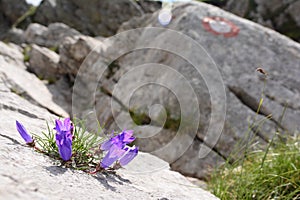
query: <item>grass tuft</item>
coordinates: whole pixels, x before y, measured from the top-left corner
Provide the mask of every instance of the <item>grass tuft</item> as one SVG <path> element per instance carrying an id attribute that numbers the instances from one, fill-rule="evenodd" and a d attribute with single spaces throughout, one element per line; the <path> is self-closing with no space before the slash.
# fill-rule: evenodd
<path id="1" fill-rule="evenodd" d="M 226 163 L 214 172 L 209 183 L 209 188 L 212 192 L 214 194 L 223 200 L 246 199 L 300 199 L 300 150 L 299 139 L 296 137 L 289 137 L 285 143 L 280 140 L 273 141 L 273 146 L 268 147 L 268 151 L 259 150 L 250 152 L 244 157 L 243 166 L 240 165 L 240 160 L 235 162 L 232 164 Z"/>

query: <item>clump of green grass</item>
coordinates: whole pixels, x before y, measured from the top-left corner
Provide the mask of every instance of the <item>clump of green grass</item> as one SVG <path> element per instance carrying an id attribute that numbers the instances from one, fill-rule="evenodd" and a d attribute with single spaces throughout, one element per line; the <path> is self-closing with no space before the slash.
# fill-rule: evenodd
<path id="1" fill-rule="evenodd" d="M 96 167 L 100 162 L 101 156 L 98 150 L 99 149 L 99 145 L 102 141 L 102 138 L 100 138 L 99 134 L 96 134 L 88 132 L 85 126 L 83 121 L 77 120 L 73 120 L 74 125 L 72 147 L 72 154 L 71 161 L 64 162 L 66 161 L 61 160 L 56 143 L 55 135 L 56 131 L 47 124 L 47 132 L 42 132 L 42 136 L 37 135 L 33 134 L 35 141 L 37 144 L 37 150 L 53 158 L 61 161 L 61 165 L 65 165 L 72 168 L 82 170 L 86 170 L 92 167 Z M 99 125 L 99 133 L 103 130 Z"/>
<path id="2" fill-rule="evenodd" d="M 209 188 L 215 195 L 224 200 L 245 199 L 300 199 L 300 147 L 298 138 L 294 137 L 292 138 L 288 138 L 287 142 L 282 142 L 281 140 L 275 141 L 268 151 L 264 151 L 262 150 L 249 152 L 244 158 L 242 167 L 239 160 L 231 164 L 227 163 L 215 171 L 209 183 Z"/>

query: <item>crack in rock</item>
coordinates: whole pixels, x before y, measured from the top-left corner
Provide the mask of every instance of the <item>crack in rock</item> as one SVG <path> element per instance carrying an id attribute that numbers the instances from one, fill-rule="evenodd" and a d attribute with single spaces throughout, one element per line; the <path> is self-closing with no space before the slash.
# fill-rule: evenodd
<path id="1" fill-rule="evenodd" d="M 229 90 L 230 91 L 239 99 L 241 103 L 242 103 L 249 108 L 254 112 L 264 116 L 268 118 L 272 121 L 279 127 L 282 129 L 287 130 L 280 122 L 275 119 L 274 119 L 272 114 L 265 106 L 261 105 L 259 110 L 258 111 L 259 105 L 259 101 L 258 101 L 252 96 L 244 90 L 241 88 L 237 86 L 228 86 Z"/>
<path id="2" fill-rule="evenodd" d="M 15 144 L 17 144 L 21 145 L 22 144 L 17 141 L 17 140 L 6 135 L 0 134 L 0 136 L 10 140 Z"/>
<path id="3" fill-rule="evenodd" d="M 19 112 L 19 113 L 29 117 L 32 118 L 39 119 L 43 120 L 43 119 L 34 114 L 31 113 L 25 110 L 19 108 L 15 108 L 15 107 L 3 104 L 0 104 L 0 110 L 2 109 L 6 110 L 15 111 Z"/>

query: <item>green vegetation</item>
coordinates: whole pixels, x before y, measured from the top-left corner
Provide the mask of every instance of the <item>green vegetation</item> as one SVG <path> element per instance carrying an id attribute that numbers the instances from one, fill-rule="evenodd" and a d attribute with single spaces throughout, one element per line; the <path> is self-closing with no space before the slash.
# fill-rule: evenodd
<path id="1" fill-rule="evenodd" d="M 72 147 L 73 155 L 71 159 L 71 162 L 69 161 L 66 162 L 61 160 L 60 157 L 56 143 L 55 134 L 56 131 L 52 128 L 50 128 L 47 122 L 47 132 L 42 132 L 43 135 L 41 136 L 33 134 L 35 141 L 38 145 L 37 150 L 51 157 L 61 161 L 61 164 L 76 169 L 83 170 L 87 170 L 92 167 L 96 167 L 100 160 L 100 153 L 96 151 L 99 149 L 99 145 L 102 141 L 98 134 L 95 134 L 87 132 L 86 128 L 83 121 L 73 120 L 74 124 L 73 137 Z M 99 127 L 99 132 L 101 132 L 103 128 Z"/>
<path id="2" fill-rule="evenodd" d="M 59 46 L 53 46 L 48 48 L 50 49 L 49 50 L 56 52 L 54 53 L 59 53 Z"/>
<path id="3" fill-rule="evenodd" d="M 145 125 L 150 124 L 151 120 L 151 119 L 147 114 L 143 113 L 134 112 L 133 110 L 129 110 L 130 115 L 132 119 L 136 125 Z"/>
<path id="4" fill-rule="evenodd" d="M 254 139 L 250 137 L 250 133 L 253 127 L 260 127 L 266 119 L 270 118 L 272 116 L 267 116 L 266 118 L 257 122 L 251 124 L 245 138 L 245 142 L 241 141 L 239 145 L 243 144 L 243 148 L 237 148 L 238 151 L 234 150 L 233 154 L 241 156 L 233 162 L 231 158 L 235 158 L 239 156 L 230 156 L 225 164 L 215 170 L 209 182 L 209 188 L 213 194 L 223 200 L 258 199 L 279 199 L 283 200 L 300 199 L 300 145 L 298 137 L 284 136 L 279 134 L 278 128 L 265 149 L 255 148 L 260 150 L 255 150 Z M 256 114 L 258 114 L 263 102 L 264 91 L 267 79 L 267 75 L 266 75 L 258 108 Z M 281 124 L 285 111 L 285 108 L 279 121 L 279 124 Z"/>
<path id="5" fill-rule="evenodd" d="M 209 183 L 209 188 L 215 195 L 224 200 L 245 199 L 300 199 L 300 148 L 299 139 L 295 137 L 289 137 L 285 143 L 281 140 L 274 141 L 267 150 L 263 151 L 263 150 L 249 152 L 243 159 L 243 166 L 240 159 L 232 164 L 227 163 L 215 171 Z"/>
<path id="6" fill-rule="evenodd" d="M 27 12 L 22 15 L 22 16 L 18 18 L 14 24 L 13 23 L 12 27 L 16 27 L 26 20 L 28 18 L 34 15 L 36 12 L 37 7 L 35 6 L 31 6 L 27 11 Z"/>
<path id="7" fill-rule="evenodd" d="M 24 48 L 23 53 L 24 57 L 23 60 L 25 62 L 29 62 L 30 58 L 29 52 L 31 51 L 31 46 L 28 45 Z"/>
<path id="8" fill-rule="evenodd" d="M 147 125 L 151 123 L 151 119 L 146 113 L 140 112 L 135 111 L 137 110 L 132 109 L 128 111 L 129 112 L 132 119 L 136 125 Z M 163 126 L 163 128 L 172 130 L 177 131 L 179 127 L 181 122 L 181 118 L 180 116 L 177 118 L 173 118 L 170 113 L 171 112 L 167 110 L 166 115 L 166 120 Z M 156 125 L 160 126 L 161 124 L 159 122 L 153 121 L 153 125 Z"/>

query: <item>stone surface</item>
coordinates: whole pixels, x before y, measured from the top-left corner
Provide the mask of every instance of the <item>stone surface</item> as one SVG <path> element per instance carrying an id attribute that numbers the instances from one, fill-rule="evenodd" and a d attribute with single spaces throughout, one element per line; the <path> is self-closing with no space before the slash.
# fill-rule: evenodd
<path id="1" fill-rule="evenodd" d="M 77 73 L 82 63 L 89 53 L 96 47 L 102 44 L 99 40 L 86 36 L 82 35 L 81 36 L 71 37 L 67 37 L 61 44 L 59 48 L 60 55 L 60 59 L 59 63 L 60 67 L 60 72 L 76 76 Z"/>
<path id="2" fill-rule="evenodd" d="M 44 79 L 49 80 L 52 82 L 56 81 L 58 77 L 58 71 L 59 55 L 53 51 L 48 49 L 48 48 L 43 47 L 39 47 L 39 46 L 35 44 L 31 46 L 31 49 L 29 54 L 30 58 L 29 62 L 30 66 L 29 65 L 29 70 L 36 74 L 40 79 Z"/>
<path id="3" fill-rule="evenodd" d="M 171 23 L 165 29 L 157 21 L 158 12 L 125 22 L 119 30 L 119 34 L 95 44 L 96 49 L 80 64 L 74 64 L 72 72 L 78 72 L 73 90 L 73 110 L 79 116 L 90 119 L 97 118 L 106 125 L 107 129 L 117 129 L 132 128 L 139 132 L 138 141 L 141 149 L 158 156 L 171 163 L 171 168 L 188 175 L 200 178 L 208 178 L 210 170 L 224 161 L 235 149 L 240 141 L 247 139 L 258 142 L 256 148 L 264 147 L 277 128 L 284 134 L 294 134 L 300 129 L 298 121 L 300 113 L 298 103 L 300 94 L 298 87 L 300 48 L 299 44 L 280 34 L 249 21 L 233 15 L 213 6 L 202 3 L 176 3 L 172 10 L 173 17 Z M 207 16 L 221 16 L 237 25 L 241 31 L 236 37 L 228 38 L 208 32 L 202 27 L 201 20 Z M 263 75 L 255 71 L 260 66 L 268 72 L 266 84 Z M 256 113 L 263 90 L 264 100 L 261 109 Z M 283 121 L 279 119 L 286 105 L 287 109 Z M 98 123 L 89 120 L 92 126 Z M 138 27 L 148 28 L 131 30 Z M 70 42 L 71 47 L 77 42 Z M 181 124 L 183 129 L 178 129 Z"/>
<path id="4" fill-rule="evenodd" d="M 265 0 L 248 0 L 244 1 L 234 0 L 228 0 L 226 4 L 223 8 L 228 11 L 256 22 L 273 29 L 277 31 L 290 37 L 299 42 L 300 40 L 300 35 L 299 31 L 300 25 L 299 11 L 300 7 L 300 2 L 296 0 L 297 1 L 289 1 L 275 0 L 271 1 Z"/>
<path id="5" fill-rule="evenodd" d="M 6 43 L 0 42 L 0 54 L 3 60 L 4 59 L 6 61 L 16 65 L 21 66 L 23 65 L 23 61 L 24 57 L 22 52 L 23 50 L 22 48 L 12 43 L 4 44 Z"/>
<path id="6" fill-rule="evenodd" d="M 18 19 L 20 17 L 29 9 L 29 5 L 27 4 L 25 0 L 1 0 L 0 3 L 0 39 L 2 39 L 2 37 L 11 27 Z"/>
<path id="7" fill-rule="evenodd" d="M 17 52 L 14 56 L 14 54 L 9 55 L 12 56 L 8 59 L 6 55 L 17 50 L 13 48 L 8 44 L 8 45 L 1 42 L 0 41 L 0 45 L 4 48 L 0 48 L 3 53 L 0 53 L 0 72 L 4 74 L 7 78 L 6 84 L 9 86 L 10 90 L 25 97 L 35 104 L 39 105 L 60 116 L 68 116 L 69 114 L 56 104 L 52 100 L 52 95 L 47 88 L 44 83 L 40 80 L 33 74 L 27 72 L 24 63 L 23 65 L 23 57 L 21 57 L 22 60 L 18 60 L 17 55 L 22 55 L 21 51 Z M 14 63 L 10 60 L 13 59 Z"/>
<path id="8" fill-rule="evenodd" d="M 28 101 L 15 93 L 12 93 L 7 85 L 8 80 L 6 75 L 0 71 L 0 95 L 1 99 L 0 106 L 0 127 L 1 131 L 0 136 L 0 187 L 1 199 L 109 199 L 179 199 L 211 200 L 218 199 L 208 192 L 194 185 L 179 173 L 169 170 L 169 164 L 156 157 L 141 152 L 125 169 L 119 169 L 116 173 L 104 172 L 94 175 L 90 175 L 85 172 L 67 169 L 57 166 L 55 160 L 35 151 L 26 145 L 15 128 L 15 120 L 22 122 L 29 132 L 39 134 L 46 129 L 46 121 L 51 123 L 57 116 L 51 114 L 45 109 L 32 104 Z"/>
<path id="9" fill-rule="evenodd" d="M 74 29 L 60 23 L 51 24 L 47 27 L 37 24 L 31 24 L 25 32 L 25 40 L 29 43 L 47 47 L 56 47 L 55 64 L 59 54 L 58 75 L 56 83 L 46 85 L 33 75 L 27 72 L 23 60 L 22 48 L 16 45 L 0 43 L 0 70 L 5 80 L 0 89 L 12 91 L 58 115 L 66 112 L 74 116 L 86 119 L 90 129 L 95 129 L 99 121 L 107 130 L 134 129 L 138 138 L 137 143 L 142 150 L 157 156 L 170 163 L 172 169 L 187 175 L 207 179 L 212 169 L 225 161 L 238 146 L 243 147 L 247 138 L 258 143 L 254 148 L 264 148 L 277 129 L 284 135 L 298 133 L 299 129 L 300 106 L 299 104 L 300 48 L 299 44 L 271 30 L 207 4 L 191 2 L 175 4 L 172 9 L 173 16 L 170 25 L 163 27 L 157 21 L 159 12 L 151 13 L 156 8 L 151 8 L 148 14 L 135 16 L 120 27 L 117 35 L 107 38 L 100 37 L 94 38 L 83 35 Z M 202 19 L 208 16 L 221 16 L 237 25 L 240 31 L 236 37 L 225 37 L 207 32 L 202 25 Z M 42 3 L 51 7 L 60 6 L 79 5 L 79 1 L 68 2 L 51 0 Z M 261 5 L 258 9 L 277 12 L 280 4 L 272 4 L 261 1 L 254 1 Z M 80 15 L 89 5 L 83 5 L 75 11 L 85 20 L 92 16 Z M 103 29 L 103 35 L 112 35 L 122 21 L 118 21 L 118 26 L 111 29 Z M 295 7 L 286 6 L 286 10 L 297 19 Z M 261 66 L 268 74 L 267 79 L 255 69 Z M 139 6 L 131 10 L 138 9 L 142 13 L 147 6 L 140 10 L 147 2 L 139 2 Z M 48 8 L 50 17 L 57 18 L 57 12 Z M 92 30 L 87 27 L 91 25 L 80 21 L 85 31 Z M 46 60 L 41 59 L 40 67 L 49 67 Z M 264 99 L 261 109 L 257 112 L 262 93 Z M 248 10 L 239 3 L 241 15 Z M 285 106 L 286 110 L 283 120 L 280 119 Z M 97 33 L 87 32 L 93 36 Z M 50 50 L 42 49 L 49 53 Z M 134 1 L 132 5 L 138 5 Z"/>
<path id="10" fill-rule="evenodd" d="M 59 45 L 64 41 L 65 37 L 69 36 L 80 35 L 80 33 L 74 29 L 73 29 L 66 25 L 61 23 L 55 23 L 51 24 L 50 23 L 48 27 L 46 27 L 40 24 L 35 23 L 31 23 L 27 28 L 24 34 L 25 34 L 25 39 L 27 43 L 33 43 L 42 46 L 54 48 L 58 48 Z"/>
<path id="11" fill-rule="evenodd" d="M 6 33 L 1 36 L 1 40 L 7 42 L 15 43 L 16 44 L 20 44 L 25 43 L 24 32 L 23 30 L 18 28 L 13 27 L 9 29 Z"/>
<path id="12" fill-rule="evenodd" d="M 152 12 L 160 7 L 160 4 L 156 2 L 147 2 L 143 1 L 139 3 L 135 1 L 129 0 L 113 0 L 109 1 L 105 0 L 92 0 L 87 4 L 86 2 L 79 0 L 70 1 L 64 0 L 44 0 L 38 8 L 35 15 L 33 17 L 33 21 L 45 25 L 55 22 L 61 22 L 66 24 L 69 26 L 78 30 L 84 34 L 95 36 L 101 35 L 102 36 L 109 36 L 115 34 L 119 27 L 123 22 L 127 21 L 134 16 L 140 16 L 146 12 Z"/>

